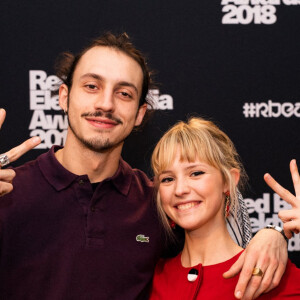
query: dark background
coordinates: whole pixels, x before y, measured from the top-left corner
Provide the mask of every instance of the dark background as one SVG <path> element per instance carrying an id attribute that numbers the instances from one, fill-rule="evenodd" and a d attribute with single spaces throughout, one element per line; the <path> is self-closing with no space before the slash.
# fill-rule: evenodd
<path id="1" fill-rule="evenodd" d="M 153 1 L 99 0 L 19 1 L 1 1 L 0 6 L 1 41 L 0 54 L 0 82 L 1 104 L 7 111 L 7 118 L 0 134 L 0 148 L 3 153 L 30 136 L 29 124 L 33 113 L 29 108 L 29 70 L 44 70 L 48 76 L 54 74 L 53 66 L 55 59 L 60 52 L 67 50 L 77 53 L 93 38 L 108 30 L 117 33 L 125 31 L 131 36 L 136 46 L 147 54 L 150 67 L 156 71 L 155 81 L 159 83 L 160 94 L 170 95 L 173 99 L 174 110 L 157 110 L 153 118 L 140 133 L 134 133 L 128 140 L 124 148 L 123 157 L 133 166 L 141 169 L 151 176 L 149 162 L 152 149 L 164 131 L 177 121 L 196 114 L 216 121 L 234 142 L 241 156 L 250 179 L 250 188 L 244 194 L 245 198 L 256 199 L 262 197 L 263 193 L 273 194 L 263 181 L 263 174 L 268 171 L 284 186 L 293 191 L 288 164 L 292 158 L 299 159 L 299 122 L 300 108 L 297 115 L 290 116 L 245 118 L 243 111 L 244 103 L 266 103 L 270 100 L 280 103 L 290 102 L 294 105 L 300 102 L 299 87 L 299 45 L 300 5 L 276 5 L 277 21 L 273 24 L 222 24 L 223 15 L 221 1 Z M 296 251 L 289 252 L 290 257 L 300 267 L 300 239 L 298 235 L 294 242 Z M 33 150 L 21 158 L 15 165 L 20 165 L 47 150 Z M 57 114 L 56 110 L 46 114 Z M 254 212 L 251 217 L 258 217 Z"/>

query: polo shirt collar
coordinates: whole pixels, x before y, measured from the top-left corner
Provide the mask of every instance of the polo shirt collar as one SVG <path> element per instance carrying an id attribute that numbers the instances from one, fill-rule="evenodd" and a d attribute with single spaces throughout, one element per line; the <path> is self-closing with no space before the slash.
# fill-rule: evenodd
<path id="1" fill-rule="evenodd" d="M 117 189 L 121 193 L 125 196 L 128 194 L 131 184 L 133 175 L 133 171 L 131 167 L 122 159 L 120 159 L 120 161 L 118 169 L 116 173 L 110 178 L 112 182 Z"/>
<path id="2" fill-rule="evenodd" d="M 61 165 L 54 155 L 56 151 L 63 147 L 57 146 L 52 146 L 52 148 L 47 152 L 38 157 L 38 163 L 41 171 L 44 176 L 49 183 L 58 191 L 62 190 L 70 185 L 74 181 L 80 176 L 74 174 L 70 172 Z"/>
<path id="3" fill-rule="evenodd" d="M 38 163 L 41 171 L 44 176 L 49 183 L 58 191 L 62 190 L 68 187 L 71 183 L 79 178 L 85 178 L 87 181 L 89 176 L 85 175 L 80 176 L 70 172 L 61 165 L 54 155 L 56 151 L 63 147 L 57 146 L 52 146 L 52 148 L 47 152 L 38 157 Z M 122 159 L 120 159 L 119 166 L 115 174 L 111 177 L 104 180 L 105 181 L 111 181 L 118 191 L 122 194 L 126 196 L 128 194 L 132 180 L 133 172 L 132 168 Z"/>

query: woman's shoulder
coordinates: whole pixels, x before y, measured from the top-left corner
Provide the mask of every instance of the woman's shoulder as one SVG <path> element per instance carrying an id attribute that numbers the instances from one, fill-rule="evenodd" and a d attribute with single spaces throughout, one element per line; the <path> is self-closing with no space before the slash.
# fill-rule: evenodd
<path id="1" fill-rule="evenodd" d="M 293 264 L 289 259 L 288 261 L 285 272 L 278 286 L 268 293 L 264 295 L 267 296 L 266 299 L 300 299 L 300 269 L 295 266 L 297 265 Z"/>
<path id="2" fill-rule="evenodd" d="M 181 268 L 181 263 L 180 259 L 181 257 L 181 253 L 176 256 L 172 258 L 161 258 L 158 262 L 155 269 L 155 275 L 163 274 L 171 272 L 176 271 Z"/>
<path id="3" fill-rule="evenodd" d="M 286 265 L 286 270 L 284 274 L 282 279 L 282 283 L 285 287 L 289 287 L 289 289 L 293 289 L 296 293 L 297 291 L 299 298 L 300 296 L 300 270 L 295 264 L 290 261 L 292 260 L 288 260 L 287 267 Z"/>

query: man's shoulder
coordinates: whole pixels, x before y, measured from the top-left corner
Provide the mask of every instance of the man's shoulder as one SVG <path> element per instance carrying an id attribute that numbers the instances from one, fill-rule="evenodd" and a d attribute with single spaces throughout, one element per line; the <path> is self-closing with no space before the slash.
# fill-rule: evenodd
<path id="1" fill-rule="evenodd" d="M 51 159 L 51 150 L 41 154 L 35 159 L 27 162 L 22 165 L 11 168 L 16 172 L 16 176 L 13 180 L 14 191 L 16 190 L 20 191 L 22 190 L 26 190 L 26 187 L 30 188 L 35 187 L 35 191 L 42 183 L 46 182 L 43 169 L 47 168 L 52 166 Z"/>
<path id="2" fill-rule="evenodd" d="M 136 168 L 132 168 L 126 161 L 122 160 L 121 159 L 121 163 L 125 173 L 132 175 L 134 181 L 135 181 L 141 184 L 150 188 L 153 188 L 153 181 L 141 170 Z"/>
<path id="3" fill-rule="evenodd" d="M 22 165 L 15 167 L 12 168 L 16 173 L 19 176 L 27 176 L 31 173 L 35 173 L 38 169 L 39 171 L 39 161 L 42 160 L 47 159 L 47 156 L 48 152 L 47 152 L 40 155 L 35 159 L 27 162 Z"/>
<path id="4" fill-rule="evenodd" d="M 132 169 L 133 171 L 133 173 L 135 177 L 146 185 L 152 188 L 153 186 L 153 181 L 149 179 L 149 178 L 142 170 L 138 169 Z"/>
<path id="5" fill-rule="evenodd" d="M 21 203 L 28 203 L 29 199 L 38 198 L 36 195 L 41 193 L 42 189 L 45 185 L 44 183 L 46 182 L 39 166 L 39 157 L 34 160 L 29 161 L 22 165 L 12 168 L 16 173 L 12 183 L 13 185 L 13 190 L 9 193 L 1 197 L 1 211 L 5 214 L 8 210 L 4 209 L 9 207 L 9 212 L 16 207 L 15 203 L 18 203 L 18 207 L 21 207 Z"/>

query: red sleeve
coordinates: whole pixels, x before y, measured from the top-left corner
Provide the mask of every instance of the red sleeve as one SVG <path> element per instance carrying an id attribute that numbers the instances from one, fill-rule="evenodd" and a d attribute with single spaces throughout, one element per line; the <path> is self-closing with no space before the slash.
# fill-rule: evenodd
<path id="1" fill-rule="evenodd" d="M 269 293 L 265 294 L 265 296 L 267 296 L 272 297 L 267 299 L 300 299 L 300 269 L 298 269 L 289 259 L 288 261 L 286 269 L 286 270 L 284 274 L 278 287 L 277 287 Z"/>

